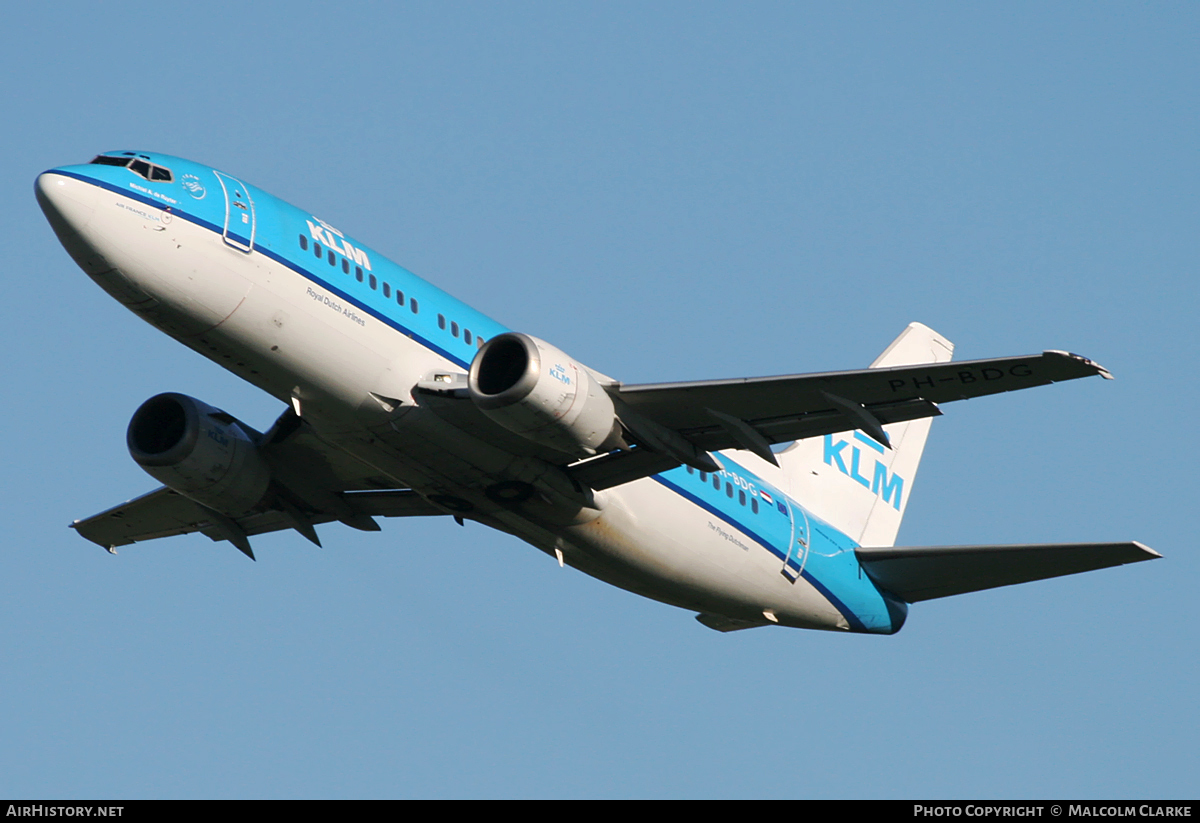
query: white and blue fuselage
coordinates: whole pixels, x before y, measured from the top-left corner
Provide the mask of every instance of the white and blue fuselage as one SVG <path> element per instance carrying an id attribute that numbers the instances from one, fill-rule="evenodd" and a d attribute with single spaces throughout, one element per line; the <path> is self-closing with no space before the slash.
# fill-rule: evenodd
<path id="1" fill-rule="evenodd" d="M 902 627 L 907 607 L 872 583 L 855 556 L 855 542 L 791 498 L 787 476 L 751 452 L 721 453 L 718 473 L 684 466 L 590 494 L 575 489 L 559 467 L 533 453 L 518 454 L 445 422 L 413 389 L 418 384 L 465 373 L 482 343 L 508 329 L 315 216 L 224 173 L 183 159 L 151 153 L 110 153 L 115 162 L 59 167 L 37 178 L 38 197 L 71 255 L 111 296 L 169 335 L 297 409 L 323 440 L 369 466 L 391 486 L 411 488 L 433 501 L 447 501 L 446 510 L 510 532 L 565 562 L 607 582 L 670 604 L 747 622 L 889 634 Z M 525 508 L 499 505 L 485 490 L 508 481 L 531 483 L 540 492 Z"/>

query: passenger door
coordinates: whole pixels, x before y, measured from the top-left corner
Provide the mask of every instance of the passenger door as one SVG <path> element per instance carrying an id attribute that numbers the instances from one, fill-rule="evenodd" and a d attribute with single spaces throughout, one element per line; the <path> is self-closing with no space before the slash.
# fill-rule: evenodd
<path id="1" fill-rule="evenodd" d="M 253 248 L 255 233 L 255 215 L 253 202 L 245 186 L 238 180 L 220 172 L 214 172 L 222 186 L 225 198 L 225 215 L 223 237 L 226 244 L 242 252 L 250 253 Z"/>
<path id="2" fill-rule="evenodd" d="M 788 498 L 784 498 L 787 506 L 792 526 L 789 544 L 781 572 L 784 576 L 794 583 L 801 575 L 807 560 L 810 546 L 810 528 L 807 516 L 803 509 L 796 505 Z"/>

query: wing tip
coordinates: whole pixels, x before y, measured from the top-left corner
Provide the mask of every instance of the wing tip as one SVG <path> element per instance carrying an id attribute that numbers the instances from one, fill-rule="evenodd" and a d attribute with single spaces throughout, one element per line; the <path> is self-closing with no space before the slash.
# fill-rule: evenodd
<path id="1" fill-rule="evenodd" d="M 1070 352 L 1058 350 L 1046 350 L 1042 354 L 1065 358 L 1078 362 L 1087 366 L 1104 379 L 1109 380 L 1115 379 L 1113 375 L 1109 370 L 1098 363 L 1084 356 Z"/>
<path id="2" fill-rule="evenodd" d="M 1137 541 L 1131 541 L 1131 544 L 1139 550 L 1145 553 L 1147 556 L 1140 559 L 1147 560 L 1160 559 L 1164 556 L 1155 550 Z"/>

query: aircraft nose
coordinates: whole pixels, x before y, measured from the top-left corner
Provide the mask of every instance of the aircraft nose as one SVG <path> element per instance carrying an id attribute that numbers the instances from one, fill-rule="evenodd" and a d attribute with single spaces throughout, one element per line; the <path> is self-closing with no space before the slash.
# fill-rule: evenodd
<path id="1" fill-rule="evenodd" d="M 39 204 L 47 218 L 61 238 L 65 229 L 73 234 L 85 228 L 93 213 L 96 199 L 98 193 L 96 187 L 90 184 L 53 171 L 48 171 L 39 175 L 35 183 L 35 193 Z"/>
<path id="2" fill-rule="evenodd" d="M 60 242 L 75 261 L 86 272 L 93 276 L 111 267 L 89 241 L 87 228 L 93 217 L 100 192 L 96 186 L 68 175 L 51 170 L 40 174 L 35 183 L 35 194 L 38 202 Z"/>

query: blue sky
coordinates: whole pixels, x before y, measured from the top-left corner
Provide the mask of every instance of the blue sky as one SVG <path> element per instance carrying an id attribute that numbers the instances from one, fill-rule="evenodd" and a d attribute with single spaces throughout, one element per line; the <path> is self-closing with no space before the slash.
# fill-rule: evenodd
<path id="1" fill-rule="evenodd" d="M 808 4 L 602 3 L 255 4 L 63 3 L 11 8 L 2 34 L 1 210 L 7 229 L 3 507 L 8 528 L 0 580 L 0 795 L 38 797 L 679 797 L 1196 797 L 1197 559 L 1192 515 L 1197 491 L 1197 140 L 1200 13 L 1194 4 Z M 322 551 L 292 533 L 256 539 L 257 564 L 199 535 L 130 548 L 111 558 L 65 525 L 155 486 L 125 453 L 124 426 L 141 401 L 161 391 L 185 391 L 261 427 L 280 413 L 279 403 L 155 331 L 99 291 L 60 249 L 31 195 L 36 173 L 114 148 L 145 148 L 191 158 L 223 169 L 314 212 L 513 328 L 541 336 L 597 369 L 632 383 L 863 367 L 912 319 L 954 339 L 961 359 L 1069 348 L 1100 361 L 1117 376 L 948 405 L 934 427 L 899 541 L 910 545 L 1139 539 L 1163 553 L 1162 561 L 915 605 L 903 632 L 891 638 L 766 629 L 720 636 L 678 610 L 605 586 L 483 526 L 391 521 L 375 536 L 325 525 Z"/>

